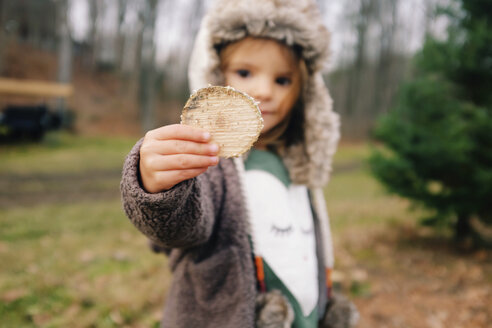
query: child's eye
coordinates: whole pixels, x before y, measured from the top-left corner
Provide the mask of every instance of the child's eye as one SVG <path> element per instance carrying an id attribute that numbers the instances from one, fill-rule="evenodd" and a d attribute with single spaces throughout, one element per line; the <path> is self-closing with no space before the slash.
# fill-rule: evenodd
<path id="1" fill-rule="evenodd" d="M 290 226 L 284 228 L 278 227 L 274 225 L 272 225 L 271 228 L 271 230 L 275 235 L 280 236 L 284 236 L 288 235 L 293 232 L 292 231 L 293 229 L 291 225 L 288 225 Z"/>
<path id="2" fill-rule="evenodd" d="M 250 71 L 245 69 L 240 69 L 235 72 L 240 76 L 240 77 L 245 78 L 250 76 Z"/>
<path id="3" fill-rule="evenodd" d="M 280 85 L 283 86 L 287 86 L 291 84 L 291 79 L 286 77 L 279 77 L 277 78 L 276 78 L 275 82 Z"/>

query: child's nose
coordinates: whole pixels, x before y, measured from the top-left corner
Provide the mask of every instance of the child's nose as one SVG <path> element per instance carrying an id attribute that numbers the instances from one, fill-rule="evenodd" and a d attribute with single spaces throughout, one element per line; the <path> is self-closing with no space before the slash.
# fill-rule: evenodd
<path id="1" fill-rule="evenodd" d="M 267 100 L 271 98 L 272 97 L 273 89 L 273 83 L 272 83 L 266 79 L 259 79 L 255 85 L 253 97 L 259 100 Z"/>

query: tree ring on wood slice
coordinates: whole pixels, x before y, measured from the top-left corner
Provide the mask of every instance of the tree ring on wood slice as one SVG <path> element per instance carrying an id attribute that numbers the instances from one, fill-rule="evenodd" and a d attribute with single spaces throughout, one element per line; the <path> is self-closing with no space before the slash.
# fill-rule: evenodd
<path id="1" fill-rule="evenodd" d="M 195 127 L 201 128 L 211 133 L 211 141 L 219 145 L 219 156 L 227 158 L 239 156 L 250 149 L 254 143 L 258 138 L 263 127 L 263 120 L 257 102 L 250 96 L 231 87 L 214 86 L 210 86 L 196 91 L 190 96 L 183 109 L 181 116 L 181 124 L 189 125 Z"/>

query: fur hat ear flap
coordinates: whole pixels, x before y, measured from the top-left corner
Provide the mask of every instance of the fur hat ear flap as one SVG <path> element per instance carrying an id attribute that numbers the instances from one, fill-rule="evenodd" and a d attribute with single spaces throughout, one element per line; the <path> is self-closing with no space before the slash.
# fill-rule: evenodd
<path id="1" fill-rule="evenodd" d="M 294 312 L 288 300 L 278 290 L 274 290 L 266 293 L 259 293 L 256 298 L 255 313 L 255 328 L 290 328 L 294 319 Z"/>
<path id="2" fill-rule="evenodd" d="M 326 307 L 326 311 L 322 319 L 319 323 L 319 328 L 355 328 L 359 320 L 360 315 L 355 305 L 348 299 L 344 296 L 338 293 L 334 293 L 332 297 L 329 301 Z"/>

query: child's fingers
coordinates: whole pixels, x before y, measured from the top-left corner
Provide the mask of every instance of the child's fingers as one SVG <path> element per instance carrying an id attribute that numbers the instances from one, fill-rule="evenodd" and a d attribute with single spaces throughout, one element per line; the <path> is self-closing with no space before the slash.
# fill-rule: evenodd
<path id="1" fill-rule="evenodd" d="M 155 180 L 162 185 L 162 189 L 170 189 L 175 185 L 181 182 L 195 177 L 203 173 L 207 170 L 207 167 L 203 168 L 199 168 L 183 170 L 177 170 L 169 171 L 157 172 L 155 176 Z"/>
<path id="2" fill-rule="evenodd" d="M 174 124 L 161 127 L 151 131 L 147 132 L 146 137 L 154 139 L 161 140 L 177 139 L 186 140 L 198 142 L 208 142 L 210 139 L 210 133 L 201 129 L 193 127 L 186 125 L 178 124 Z"/>
<path id="3" fill-rule="evenodd" d="M 205 172 L 209 167 L 201 167 L 203 168 L 198 168 L 182 170 L 162 171 L 153 172 L 153 174 L 148 178 L 143 174 L 142 179 L 143 186 L 146 191 L 150 193 L 155 193 L 171 189 L 172 187 L 181 182 L 195 177 Z"/>
<path id="4" fill-rule="evenodd" d="M 218 157 L 214 156 L 208 156 L 189 154 L 173 154 L 175 155 L 155 156 L 151 158 L 151 159 L 144 163 L 146 167 L 154 171 L 164 171 L 183 170 L 201 168 L 212 166 L 218 164 Z"/>
<path id="5" fill-rule="evenodd" d="M 219 149 L 218 145 L 214 144 L 206 143 L 200 143 L 182 140 L 166 140 L 164 141 L 155 141 L 154 151 L 161 155 L 185 154 L 208 155 L 217 155 Z"/>

